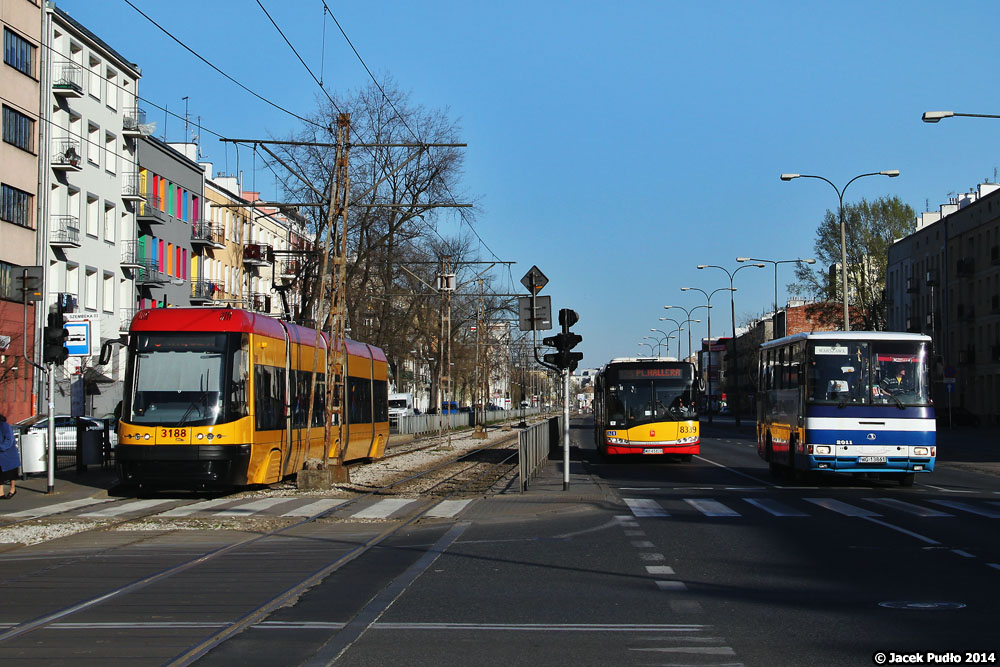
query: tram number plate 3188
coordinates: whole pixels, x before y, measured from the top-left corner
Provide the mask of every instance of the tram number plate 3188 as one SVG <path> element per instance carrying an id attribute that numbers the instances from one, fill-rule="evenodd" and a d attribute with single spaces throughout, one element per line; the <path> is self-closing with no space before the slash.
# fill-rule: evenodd
<path id="1" fill-rule="evenodd" d="M 161 438 L 185 438 L 187 435 L 187 428 L 161 428 L 159 434 Z"/>

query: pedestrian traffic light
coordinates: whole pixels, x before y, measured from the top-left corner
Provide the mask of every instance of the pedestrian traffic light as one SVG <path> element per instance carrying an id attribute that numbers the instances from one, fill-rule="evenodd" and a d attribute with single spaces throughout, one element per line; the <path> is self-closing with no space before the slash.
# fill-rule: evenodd
<path id="1" fill-rule="evenodd" d="M 560 309 L 559 314 L 559 321 L 562 327 L 562 332 L 554 336 L 543 338 L 543 344 L 556 348 L 558 352 L 542 355 L 545 361 L 556 366 L 561 369 L 575 370 L 579 361 L 583 359 L 583 353 L 569 351 L 582 341 L 582 336 L 570 331 L 569 328 L 578 321 L 579 317 L 577 313 L 570 309 Z"/>
<path id="2" fill-rule="evenodd" d="M 68 334 L 64 326 L 63 317 L 59 312 L 48 313 L 48 323 L 43 332 L 43 362 L 48 363 L 62 364 L 69 357 L 69 352 L 65 345 Z"/>

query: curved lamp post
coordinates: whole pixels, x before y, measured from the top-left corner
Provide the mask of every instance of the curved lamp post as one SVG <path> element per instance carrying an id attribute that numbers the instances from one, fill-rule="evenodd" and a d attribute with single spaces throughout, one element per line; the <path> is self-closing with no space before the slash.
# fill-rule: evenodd
<path id="1" fill-rule="evenodd" d="M 773 312 L 777 314 L 777 272 L 778 264 L 787 263 L 796 263 L 815 264 L 816 259 L 776 260 L 745 257 L 737 257 L 736 261 L 741 263 L 747 261 L 772 263 L 774 266 L 774 303 Z"/>
<path id="2" fill-rule="evenodd" d="M 922 114 L 922 121 L 929 123 L 938 123 L 942 118 L 959 117 L 969 117 L 984 118 L 999 119 L 1000 115 L 962 113 L 951 111 L 927 111 Z"/>
<path id="3" fill-rule="evenodd" d="M 640 347 L 645 346 L 643 345 L 650 347 L 650 356 L 655 356 L 653 345 L 649 343 L 641 343 L 642 342 L 638 343 L 639 348 Z M 647 338 L 649 337 L 645 337 L 643 338 Z"/>
<path id="4" fill-rule="evenodd" d="M 666 332 L 658 329 L 651 328 L 649 332 L 657 332 L 663 334 L 663 338 L 659 339 L 660 343 L 665 340 L 666 341 L 666 355 L 669 356 L 669 339 L 673 337 Z"/>
<path id="5" fill-rule="evenodd" d="M 841 247 L 841 277 L 843 298 L 844 322 L 844 331 L 850 331 L 850 327 L 848 303 L 848 292 L 846 250 L 845 227 L 843 204 L 844 193 L 850 184 L 863 177 L 882 175 L 892 178 L 900 176 L 899 170 L 883 170 L 885 171 L 865 173 L 854 177 L 842 188 L 838 189 L 830 180 L 822 176 L 790 173 L 784 173 L 779 176 L 781 180 L 788 181 L 798 178 L 813 178 L 827 182 L 837 192 L 839 201 L 838 214 L 840 227 Z M 928 112 L 932 113 L 952 113 L 950 112 Z M 928 122 L 937 122 L 939 118 Z"/>
<path id="6" fill-rule="evenodd" d="M 712 394 L 711 365 L 711 305 L 710 301 L 712 296 L 720 291 L 735 291 L 735 288 L 719 288 L 709 293 L 700 288 L 692 287 L 680 287 L 681 291 L 697 291 L 703 294 L 706 298 L 706 304 L 705 306 L 708 310 L 707 334 L 709 349 L 708 353 L 707 374 L 708 393 L 709 397 L 707 403 L 709 422 L 712 423 L 712 407 L 711 398 Z M 666 309 L 671 306 L 665 306 Z"/>
<path id="7" fill-rule="evenodd" d="M 691 313 L 700 308 L 708 308 L 711 306 L 701 305 L 688 309 L 674 305 L 665 305 L 663 309 L 677 308 L 685 312 L 685 317 L 690 319 Z M 688 334 L 689 352 L 688 357 L 690 357 L 692 353 L 691 338 L 691 331 L 689 327 Z M 666 318 L 659 318 L 662 320 Z"/>

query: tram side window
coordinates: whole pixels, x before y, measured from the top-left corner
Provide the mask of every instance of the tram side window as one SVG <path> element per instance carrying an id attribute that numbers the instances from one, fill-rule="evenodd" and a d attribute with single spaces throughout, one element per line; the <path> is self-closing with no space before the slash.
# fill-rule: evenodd
<path id="1" fill-rule="evenodd" d="M 227 418 L 232 419 L 245 416 L 249 413 L 248 396 L 248 385 L 249 381 L 247 365 L 248 353 L 248 337 L 244 333 L 241 347 L 234 347 L 232 361 L 232 372 L 228 402 L 229 413 Z"/>
<path id="2" fill-rule="evenodd" d="M 283 419 L 285 391 L 285 370 L 280 368 L 258 365 L 255 369 L 255 424 L 257 430 L 272 430 L 284 428 Z"/>
<path id="3" fill-rule="evenodd" d="M 325 374 L 318 374 L 316 378 L 316 383 L 313 408 L 313 414 L 312 427 L 323 427 L 324 423 L 326 407 L 326 389 Z"/>
<path id="4" fill-rule="evenodd" d="M 371 396 L 371 380 L 364 378 L 349 377 L 347 378 L 348 408 L 348 416 L 350 424 L 365 424 L 372 423 Z"/>
<path id="5" fill-rule="evenodd" d="M 374 380 L 372 384 L 373 386 L 373 402 L 374 408 L 373 417 L 375 423 L 388 422 L 388 386 L 387 381 L 378 380 Z"/>
<path id="6" fill-rule="evenodd" d="M 310 385 L 311 371 L 292 370 L 291 384 L 292 394 L 290 397 L 290 405 L 293 428 L 301 428 L 305 426 L 308 415 L 308 406 L 310 390 Z"/>

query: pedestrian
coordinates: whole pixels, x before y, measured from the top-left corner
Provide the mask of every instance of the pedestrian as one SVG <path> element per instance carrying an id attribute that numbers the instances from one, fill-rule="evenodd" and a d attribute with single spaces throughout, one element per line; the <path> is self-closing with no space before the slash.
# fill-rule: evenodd
<path id="1" fill-rule="evenodd" d="M 3 492 L 3 482 L 10 482 L 10 491 L 2 494 L 4 499 L 9 499 L 16 494 L 15 481 L 19 475 L 21 463 L 19 454 L 12 429 L 8 423 L 5 415 L 0 414 L 0 492 Z"/>

